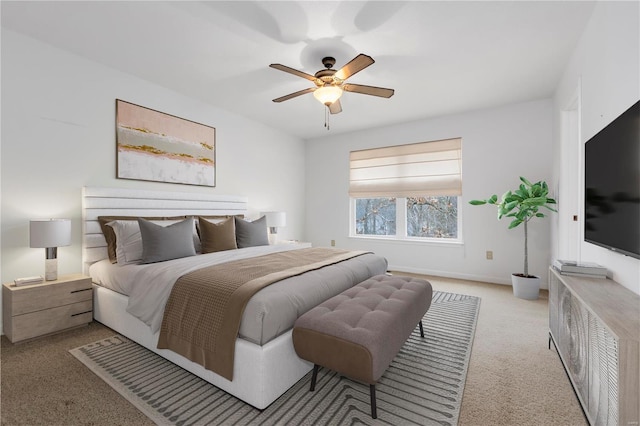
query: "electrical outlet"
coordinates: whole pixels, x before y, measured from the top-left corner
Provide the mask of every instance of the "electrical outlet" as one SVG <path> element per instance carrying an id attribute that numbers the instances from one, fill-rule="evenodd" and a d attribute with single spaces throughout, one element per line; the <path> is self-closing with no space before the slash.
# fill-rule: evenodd
<path id="1" fill-rule="evenodd" d="M 334 247 L 335 247 L 335 240 L 331 240 L 331 246 Z"/>
<path id="2" fill-rule="evenodd" d="M 488 260 L 492 260 L 493 258 L 493 251 L 486 251 L 486 259 Z"/>

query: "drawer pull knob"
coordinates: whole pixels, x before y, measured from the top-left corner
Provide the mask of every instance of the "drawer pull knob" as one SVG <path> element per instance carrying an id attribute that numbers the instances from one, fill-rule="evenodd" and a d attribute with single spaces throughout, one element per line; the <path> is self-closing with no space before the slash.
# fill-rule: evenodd
<path id="1" fill-rule="evenodd" d="M 87 288 L 87 289 L 74 290 L 70 292 L 71 294 L 81 292 L 93 290 L 91 288 Z"/>
<path id="2" fill-rule="evenodd" d="M 71 318 L 72 317 L 85 314 L 93 312 L 90 310 L 88 311 L 82 312 L 74 314 L 71 314 Z"/>

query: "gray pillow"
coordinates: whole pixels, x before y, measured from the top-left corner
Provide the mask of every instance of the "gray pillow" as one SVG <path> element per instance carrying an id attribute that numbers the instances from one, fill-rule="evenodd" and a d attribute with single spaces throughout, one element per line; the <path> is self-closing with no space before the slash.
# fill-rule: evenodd
<path id="1" fill-rule="evenodd" d="M 269 245 L 266 221 L 266 217 L 262 215 L 262 217 L 252 222 L 249 222 L 235 217 L 236 239 L 238 248 L 242 248 L 265 245 Z"/>
<path id="2" fill-rule="evenodd" d="M 164 227 L 153 223 L 142 218 L 138 218 L 139 225 L 142 241 L 143 250 L 141 263 L 146 264 L 196 255 L 193 237 L 194 223 L 193 218 L 189 218 L 183 221 Z"/>

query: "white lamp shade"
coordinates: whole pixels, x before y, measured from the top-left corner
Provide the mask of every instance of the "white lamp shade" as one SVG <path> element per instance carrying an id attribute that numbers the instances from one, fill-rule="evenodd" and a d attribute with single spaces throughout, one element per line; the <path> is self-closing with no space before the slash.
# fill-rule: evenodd
<path id="1" fill-rule="evenodd" d="M 313 92 L 314 97 L 319 101 L 325 105 L 329 105 L 339 99 L 342 95 L 343 91 L 340 87 L 334 86 L 324 86 L 317 89 Z"/>
<path id="2" fill-rule="evenodd" d="M 266 212 L 261 212 L 261 215 L 266 217 L 267 226 L 271 228 L 274 227 L 282 227 L 286 226 L 286 212 L 272 211 Z"/>
<path id="3" fill-rule="evenodd" d="M 30 221 L 30 247 L 35 248 L 46 248 L 68 246 L 71 244 L 71 221 L 68 219 L 34 219 Z"/>

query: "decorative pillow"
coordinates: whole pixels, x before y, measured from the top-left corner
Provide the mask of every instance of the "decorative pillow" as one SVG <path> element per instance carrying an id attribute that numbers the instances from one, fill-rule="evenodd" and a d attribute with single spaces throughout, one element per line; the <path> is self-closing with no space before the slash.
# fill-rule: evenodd
<path id="1" fill-rule="evenodd" d="M 109 228 L 113 234 L 113 238 L 115 245 L 114 249 L 116 258 L 116 263 L 121 266 L 133 263 L 138 263 L 142 259 L 143 249 L 143 244 L 137 217 L 133 220 L 118 220 L 107 223 L 105 228 Z M 151 222 L 157 225 L 165 227 L 183 221 L 184 217 L 179 220 L 152 220 Z M 195 225 L 192 233 L 194 247 L 196 246 L 195 241 L 199 244 L 199 239 L 195 231 Z"/>
<path id="2" fill-rule="evenodd" d="M 233 218 L 233 216 L 227 215 L 204 216 L 198 216 L 192 216 L 196 222 L 196 227 L 198 235 L 200 235 L 200 224 L 201 220 L 205 220 L 208 222 L 216 224 L 223 222 L 230 218 Z"/>
<path id="3" fill-rule="evenodd" d="M 116 237 L 114 230 L 111 226 L 107 226 L 110 222 L 124 220 L 132 221 L 137 223 L 137 216 L 99 216 L 98 219 L 99 224 L 105 238 L 107 245 L 108 256 L 112 264 L 117 262 L 116 248 L 117 244 Z M 185 219 L 185 216 L 179 216 L 175 217 L 145 217 L 145 219 L 157 221 L 164 220 L 176 221 Z"/>
<path id="4" fill-rule="evenodd" d="M 106 224 L 108 228 L 112 228 L 113 238 L 115 245 L 114 251 L 116 258 L 116 263 L 120 266 L 133 263 L 137 263 L 142 257 L 142 241 L 139 226 L 136 220 L 116 220 Z"/>
<path id="5" fill-rule="evenodd" d="M 237 249 L 235 221 L 233 217 L 220 221 L 213 222 L 202 217 L 199 217 L 199 229 L 202 253 L 207 253 Z"/>
<path id="6" fill-rule="evenodd" d="M 235 222 L 237 247 L 242 248 L 265 245 L 269 245 L 268 235 L 266 221 L 266 216 L 263 216 L 252 222 L 247 221 L 236 217 L 234 218 Z"/>
<path id="7" fill-rule="evenodd" d="M 189 218 L 177 223 L 165 227 L 139 217 L 138 221 L 142 242 L 143 250 L 141 259 L 143 264 L 152 263 L 196 255 L 193 238 L 194 223 L 193 218 Z"/>

